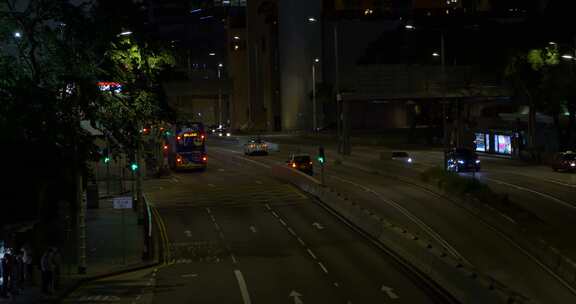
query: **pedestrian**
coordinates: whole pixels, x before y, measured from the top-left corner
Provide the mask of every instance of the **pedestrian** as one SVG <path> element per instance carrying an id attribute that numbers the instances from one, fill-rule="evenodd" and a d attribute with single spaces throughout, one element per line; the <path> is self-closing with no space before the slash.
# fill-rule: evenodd
<path id="1" fill-rule="evenodd" d="M 10 249 L 8 249 L 5 254 L 3 260 L 3 293 L 7 296 L 12 294 L 13 292 L 12 288 L 13 286 L 12 279 L 13 281 L 13 257 Z"/>
<path id="2" fill-rule="evenodd" d="M 60 288 L 61 270 L 62 258 L 59 249 L 55 247 L 53 248 L 52 249 L 52 261 L 54 269 L 53 282 L 54 289 L 57 290 Z"/>
<path id="3" fill-rule="evenodd" d="M 13 295 L 17 295 L 20 294 L 22 285 L 23 269 L 22 255 L 19 250 L 15 250 L 12 260 L 13 265 L 12 266 L 11 280 L 11 284 L 10 288 Z"/>
<path id="4" fill-rule="evenodd" d="M 42 274 L 42 291 L 46 294 L 51 294 L 53 287 L 53 275 L 54 267 L 52 257 L 52 251 L 49 247 L 42 256 L 40 265 Z"/>
<path id="5" fill-rule="evenodd" d="M 33 285 L 33 263 L 32 252 L 29 246 L 26 246 L 22 248 L 23 257 L 24 271 L 24 278 L 25 282 L 27 282 L 31 285 Z"/>
<path id="6" fill-rule="evenodd" d="M 7 260 L 5 254 L 0 258 L 0 277 L 1 281 L 0 288 L 0 298 L 7 298 L 8 296 L 7 284 L 8 280 L 7 265 Z"/>

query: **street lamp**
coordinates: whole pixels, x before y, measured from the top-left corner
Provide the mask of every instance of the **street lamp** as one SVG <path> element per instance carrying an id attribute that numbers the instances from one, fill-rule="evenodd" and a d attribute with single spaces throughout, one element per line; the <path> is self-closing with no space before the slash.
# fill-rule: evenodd
<path id="1" fill-rule="evenodd" d="M 317 111 L 316 90 L 316 65 L 321 62 L 319 58 L 315 58 L 312 64 L 312 96 L 313 106 L 312 104 L 313 110 L 313 131 L 316 132 L 318 128 L 317 123 Z"/>
<path id="2" fill-rule="evenodd" d="M 441 55 L 437 52 L 433 52 L 432 55 L 434 57 L 438 57 Z"/>
<path id="3" fill-rule="evenodd" d="M 317 22 L 317 19 L 314 17 L 308 17 L 308 22 L 313 23 Z"/>
<path id="4" fill-rule="evenodd" d="M 215 56 L 217 54 L 215 52 L 211 52 L 207 55 L 211 56 Z"/>
<path id="5" fill-rule="evenodd" d="M 574 56 L 567 54 L 560 56 L 564 59 L 570 60 L 574 60 L 575 58 Z"/>
<path id="6" fill-rule="evenodd" d="M 17 31 L 15 32 L 14 33 L 14 37 L 18 39 L 22 37 L 22 36 L 21 32 Z"/>
<path id="7" fill-rule="evenodd" d="M 234 36 L 233 39 L 236 40 L 240 40 L 240 37 L 238 36 Z"/>
<path id="8" fill-rule="evenodd" d="M 411 30 L 415 30 L 416 28 L 415 26 L 408 24 L 406 26 L 405 24 L 405 29 Z"/>
<path id="9" fill-rule="evenodd" d="M 127 36 L 132 34 L 134 32 L 130 31 L 124 31 L 120 33 L 119 32 L 118 36 Z"/>

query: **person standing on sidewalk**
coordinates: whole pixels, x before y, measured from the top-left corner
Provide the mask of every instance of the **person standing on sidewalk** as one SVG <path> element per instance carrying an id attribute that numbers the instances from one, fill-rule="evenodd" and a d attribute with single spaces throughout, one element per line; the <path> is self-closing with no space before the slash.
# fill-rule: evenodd
<path id="1" fill-rule="evenodd" d="M 31 285 L 33 285 L 33 261 L 32 252 L 29 246 L 26 246 L 22 248 L 23 257 L 24 271 L 24 281 L 30 284 Z"/>
<path id="2" fill-rule="evenodd" d="M 53 246 L 52 251 L 52 262 L 54 271 L 53 274 L 53 286 L 55 290 L 58 290 L 60 287 L 61 273 L 61 269 L 62 259 L 59 249 Z"/>
<path id="3" fill-rule="evenodd" d="M 52 256 L 52 249 L 48 248 L 42 256 L 40 265 L 42 273 L 42 291 L 46 294 L 51 294 L 53 286 L 53 278 L 54 266 Z"/>

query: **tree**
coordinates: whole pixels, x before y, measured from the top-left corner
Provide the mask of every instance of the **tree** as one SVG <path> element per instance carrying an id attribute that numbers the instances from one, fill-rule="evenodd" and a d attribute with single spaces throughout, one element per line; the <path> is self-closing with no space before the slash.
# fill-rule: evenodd
<path id="1" fill-rule="evenodd" d="M 536 157 L 535 153 L 538 148 L 536 140 L 536 129 L 537 125 L 536 116 L 537 111 L 546 107 L 547 103 L 546 98 L 549 92 L 547 90 L 550 78 L 549 77 L 550 71 L 560 63 L 558 49 L 554 46 L 550 46 L 542 49 L 533 49 L 526 52 L 521 52 L 512 57 L 508 65 L 505 70 L 505 74 L 512 86 L 518 99 L 529 107 L 528 128 L 528 144 L 529 148 L 532 152 L 532 158 Z M 552 108 L 551 104 L 548 101 L 548 105 Z"/>

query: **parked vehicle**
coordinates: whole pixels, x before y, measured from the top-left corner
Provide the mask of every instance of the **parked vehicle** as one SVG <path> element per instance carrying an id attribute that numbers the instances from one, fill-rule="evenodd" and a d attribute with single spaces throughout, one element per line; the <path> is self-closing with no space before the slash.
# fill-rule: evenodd
<path id="1" fill-rule="evenodd" d="M 554 171 L 576 171 L 576 153 L 572 151 L 565 151 L 567 152 L 562 152 L 555 155 L 553 162 L 552 167 Z"/>

